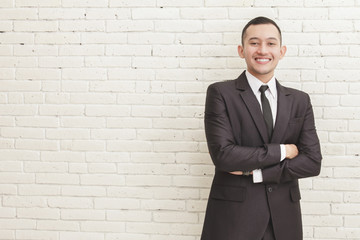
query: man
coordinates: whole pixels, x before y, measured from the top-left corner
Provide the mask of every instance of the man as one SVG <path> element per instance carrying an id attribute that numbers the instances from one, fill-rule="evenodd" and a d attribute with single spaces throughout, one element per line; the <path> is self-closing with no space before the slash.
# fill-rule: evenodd
<path id="1" fill-rule="evenodd" d="M 274 71 L 279 61 L 286 54 L 286 47 L 282 45 L 281 31 L 275 22 L 265 17 L 259 17 L 250 21 L 244 28 L 242 34 L 242 45 L 237 47 L 240 57 L 245 59 L 248 68 L 236 80 L 215 83 L 209 86 L 207 93 L 205 112 L 205 130 L 209 151 L 215 167 L 215 173 L 210 193 L 201 240 L 302 240 L 302 224 L 300 206 L 300 191 L 297 179 L 319 175 L 321 160 L 320 144 L 316 132 L 312 107 L 309 96 L 303 92 L 282 86 L 275 78 Z"/>

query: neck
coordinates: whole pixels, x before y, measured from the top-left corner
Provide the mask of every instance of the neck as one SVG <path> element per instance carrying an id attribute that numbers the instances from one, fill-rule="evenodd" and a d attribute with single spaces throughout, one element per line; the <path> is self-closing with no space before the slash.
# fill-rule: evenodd
<path id="1" fill-rule="evenodd" d="M 274 74 L 274 72 L 269 73 L 265 74 L 257 74 L 252 72 L 248 70 L 247 70 L 249 73 L 258 79 L 262 82 L 266 84 L 267 83 L 273 78 Z"/>

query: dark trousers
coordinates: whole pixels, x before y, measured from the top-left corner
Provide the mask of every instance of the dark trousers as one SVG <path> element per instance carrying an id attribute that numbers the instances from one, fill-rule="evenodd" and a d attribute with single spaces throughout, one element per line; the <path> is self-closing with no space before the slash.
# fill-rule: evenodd
<path id="1" fill-rule="evenodd" d="M 262 240 L 276 240 L 275 236 L 274 235 L 273 227 L 271 219 L 270 219 L 269 223 L 267 227 L 263 237 Z"/>

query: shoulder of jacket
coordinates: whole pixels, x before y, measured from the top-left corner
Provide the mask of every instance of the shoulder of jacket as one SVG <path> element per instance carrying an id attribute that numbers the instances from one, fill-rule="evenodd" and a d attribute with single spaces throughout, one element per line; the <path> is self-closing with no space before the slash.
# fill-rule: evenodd
<path id="1" fill-rule="evenodd" d="M 232 87 L 235 83 L 235 80 L 225 80 L 217 82 L 216 82 L 209 85 L 209 88 L 212 87 L 221 89 L 222 88 Z"/>

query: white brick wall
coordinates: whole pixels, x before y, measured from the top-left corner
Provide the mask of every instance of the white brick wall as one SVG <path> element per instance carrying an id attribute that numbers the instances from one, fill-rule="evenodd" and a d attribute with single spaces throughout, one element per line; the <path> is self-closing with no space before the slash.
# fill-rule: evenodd
<path id="1" fill-rule="evenodd" d="M 279 66 L 277 76 L 283 84 L 307 91 L 311 95 L 324 158 L 322 172 L 319 177 L 301 180 L 304 232 L 306 240 L 360 239 L 360 83 L 360 0 L 350 0 L 137 0 L 0 0 L 0 240 L 121 240 L 199 240 L 210 185 L 214 169 L 207 151 L 203 128 L 204 97 L 207 86 L 214 81 L 236 78 L 246 66 L 236 53 L 242 28 L 249 19 L 259 15 L 264 15 L 275 19 L 283 30 L 284 43 L 288 46 L 288 53 Z"/>

